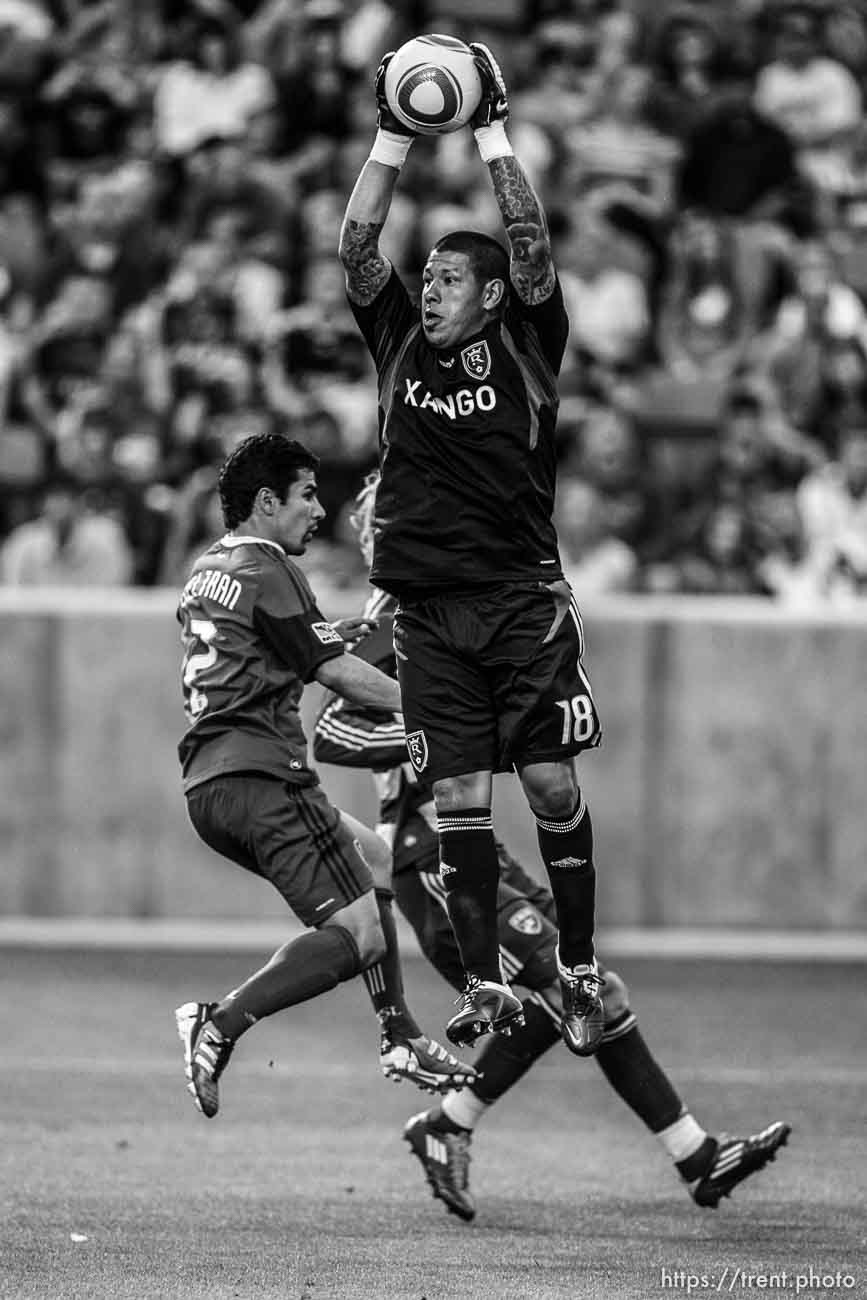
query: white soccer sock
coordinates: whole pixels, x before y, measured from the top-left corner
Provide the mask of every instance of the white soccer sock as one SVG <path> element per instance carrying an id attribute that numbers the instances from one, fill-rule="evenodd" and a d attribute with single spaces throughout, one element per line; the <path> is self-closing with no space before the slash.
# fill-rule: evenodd
<path id="1" fill-rule="evenodd" d="M 675 1164 L 686 1159 L 697 1151 L 708 1135 L 688 1111 L 677 1120 L 655 1135 Z"/>
<path id="2" fill-rule="evenodd" d="M 491 1104 L 479 1098 L 467 1088 L 461 1090 L 449 1092 L 442 1101 L 442 1111 L 453 1123 L 464 1129 L 473 1130 L 478 1121 L 484 1114 Z"/>

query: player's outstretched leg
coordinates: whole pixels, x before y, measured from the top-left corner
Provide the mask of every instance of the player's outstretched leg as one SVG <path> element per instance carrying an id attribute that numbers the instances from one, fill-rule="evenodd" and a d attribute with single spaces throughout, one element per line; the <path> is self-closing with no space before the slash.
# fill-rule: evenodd
<path id="1" fill-rule="evenodd" d="M 721 1135 L 715 1140 L 714 1148 L 704 1172 L 689 1177 L 680 1169 L 690 1184 L 690 1194 L 700 1207 L 717 1208 L 720 1200 L 730 1195 L 734 1188 L 774 1160 L 778 1150 L 787 1143 L 791 1130 L 787 1123 L 776 1121 L 757 1134 L 744 1138 Z"/>
<path id="2" fill-rule="evenodd" d="M 572 967 L 564 966 L 557 955 L 557 967 L 561 988 L 563 1011 L 561 1033 L 566 1046 L 576 1055 L 586 1057 L 595 1054 L 602 1041 L 605 1019 L 601 995 L 602 979 L 599 974 L 596 961 Z"/>
<path id="3" fill-rule="evenodd" d="M 512 1026 L 519 1026 L 524 1024 L 524 1009 L 521 1001 L 507 985 L 469 975 L 464 990 L 456 1001 L 459 1011 L 447 1022 L 446 1035 L 451 1043 L 460 1046 L 471 1045 L 484 1034 L 492 1032 L 510 1034 Z"/>
<path id="4" fill-rule="evenodd" d="M 407 1079 L 424 1091 L 432 1093 L 442 1093 L 463 1088 L 477 1078 L 477 1072 L 473 1066 L 460 1061 L 435 1040 L 422 1033 L 410 1035 L 402 1028 L 400 1017 L 390 1016 L 387 1010 L 380 1013 L 381 1033 L 380 1060 L 382 1071 L 385 1077 L 397 1082 Z"/>
<path id="5" fill-rule="evenodd" d="M 762 1168 L 788 1139 L 789 1125 L 777 1122 L 755 1136 L 744 1139 L 712 1135 L 697 1122 L 645 1042 L 629 1004 L 628 989 L 615 970 L 605 969 L 602 993 L 605 1015 L 605 1030 L 595 1060 L 611 1086 L 654 1135 L 668 1155 L 698 1205 L 714 1207 L 722 1196 L 728 1195 L 737 1184 Z M 479 1064 L 487 1086 L 488 1063 L 480 1057 Z M 463 1103 L 459 1096 L 454 1103 L 458 1116 Z M 550 995 L 544 1000 L 553 1007 Z"/>
<path id="6" fill-rule="evenodd" d="M 264 966 L 219 1002 L 189 1002 L 177 1008 L 175 1014 L 177 1029 L 183 1043 L 188 1087 L 199 1110 L 210 1119 L 217 1114 L 219 1107 L 218 1083 L 238 1039 L 260 1020 L 329 990 L 360 972 L 359 950 L 352 935 L 342 926 L 325 925 L 320 929 L 305 933 L 281 947 Z"/>
<path id="7" fill-rule="evenodd" d="M 223 1035 L 210 1018 L 218 1004 L 191 1002 L 178 1007 L 175 1012 L 177 1030 L 183 1044 L 187 1087 L 198 1109 L 209 1119 L 217 1115 L 219 1108 L 218 1082 L 232 1054 L 234 1042 Z"/>
<path id="8" fill-rule="evenodd" d="M 471 1133 L 445 1122 L 441 1111 L 431 1110 L 414 1115 L 406 1124 L 403 1135 L 413 1153 L 421 1163 L 434 1197 L 443 1201 L 449 1211 L 467 1222 L 475 1217 L 475 1205 L 468 1187 L 469 1152 Z"/>
<path id="9" fill-rule="evenodd" d="M 422 1031 L 406 1002 L 396 928 L 392 908 L 392 890 L 377 888 L 375 893 L 380 923 L 386 943 L 386 950 L 382 958 L 363 972 L 363 979 L 380 1025 L 380 1066 L 385 1077 L 397 1081 L 408 1079 L 424 1091 L 441 1092 L 461 1088 L 477 1076 L 475 1069 L 459 1060 Z M 384 865 L 390 872 L 390 857 Z"/>

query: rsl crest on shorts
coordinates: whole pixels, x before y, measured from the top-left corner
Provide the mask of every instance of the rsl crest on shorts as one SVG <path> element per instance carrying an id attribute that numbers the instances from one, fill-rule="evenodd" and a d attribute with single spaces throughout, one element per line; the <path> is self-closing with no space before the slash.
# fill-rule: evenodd
<path id="1" fill-rule="evenodd" d="M 414 770 L 419 774 L 423 773 L 427 765 L 429 755 L 427 739 L 423 730 L 417 730 L 406 734 L 406 742 L 408 754 Z"/>

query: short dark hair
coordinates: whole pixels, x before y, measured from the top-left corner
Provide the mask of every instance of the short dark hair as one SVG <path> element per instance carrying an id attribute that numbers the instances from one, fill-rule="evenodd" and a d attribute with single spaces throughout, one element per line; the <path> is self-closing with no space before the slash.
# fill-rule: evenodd
<path id="1" fill-rule="evenodd" d="M 471 270 L 479 283 L 484 284 L 495 279 L 502 279 L 508 292 L 510 264 L 509 254 L 500 242 L 491 236 L 476 231 L 460 230 L 442 236 L 434 245 L 431 252 L 449 251 L 463 254 L 468 257 Z"/>
<path id="2" fill-rule="evenodd" d="M 320 459 L 301 443 L 282 434 L 270 432 L 248 436 L 238 445 L 223 464 L 218 477 L 218 489 L 226 528 L 234 528 L 249 518 L 258 492 L 264 487 L 272 488 L 281 501 L 285 501 L 290 487 L 302 469 L 317 470 Z"/>

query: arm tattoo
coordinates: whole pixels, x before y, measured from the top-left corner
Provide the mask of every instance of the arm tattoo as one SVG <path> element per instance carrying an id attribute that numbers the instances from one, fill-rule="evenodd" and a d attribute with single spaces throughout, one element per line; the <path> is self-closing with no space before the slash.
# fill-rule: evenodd
<path id="1" fill-rule="evenodd" d="M 361 222 L 350 219 L 346 221 L 341 236 L 340 257 L 346 273 L 347 290 L 352 300 L 362 306 L 367 306 L 374 300 L 387 281 L 390 271 L 390 263 L 379 250 L 379 236 L 383 228 L 384 222 Z"/>
<path id="2" fill-rule="evenodd" d="M 529 305 L 543 302 L 551 295 L 555 282 L 555 274 L 545 216 L 538 198 L 520 162 L 513 156 L 494 158 L 489 165 L 495 193 L 511 248 L 511 281 L 520 299 Z"/>

